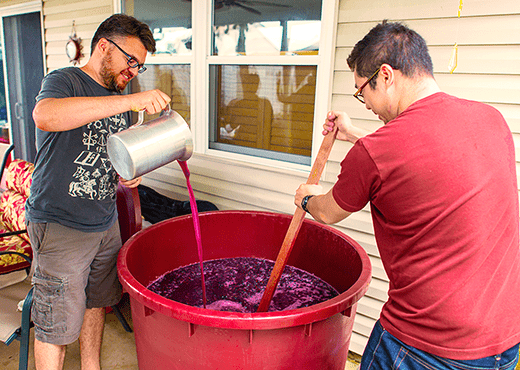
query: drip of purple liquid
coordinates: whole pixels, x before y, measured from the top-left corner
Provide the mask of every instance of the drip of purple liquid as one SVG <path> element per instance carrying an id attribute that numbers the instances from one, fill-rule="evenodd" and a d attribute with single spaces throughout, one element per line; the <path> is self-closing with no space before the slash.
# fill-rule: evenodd
<path id="1" fill-rule="evenodd" d="M 200 227 L 199 216 L 196 201 L 191 183 L 189 179 L 190 173 L 186 161 L 179 161 L 178 162 L 185 176 L 189 195 L 190 202 L 190 206 L 192 213 L 192 217 L 194 226 L 195 236 L 197 244 L 200 267 L 201 283 L 202 287 L 203 301 L 203 307 L 206 308 L 207 299 L 206 296 L 206 288 L 204 275 L 203 256 L 202 243 Z"/>

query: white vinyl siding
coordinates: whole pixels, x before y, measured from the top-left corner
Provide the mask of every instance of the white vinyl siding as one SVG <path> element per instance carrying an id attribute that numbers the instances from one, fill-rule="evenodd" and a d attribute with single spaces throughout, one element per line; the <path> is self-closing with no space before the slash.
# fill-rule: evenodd
<path id="1" fill-rule="evenodd" d="M 72 33 L 72 26 L 74 20 L 76 33 L 77 37 L 81 38 L 82 52 L 83 56 L 77 66 L 82 66 L 88 61 L 90 53 L 90 46 L 91 40 L 97 28 L 102 21 L 114 13 L 114 0 L 43 0 L 44 34 L 47 72 L 63 67 L 72 66 L 65 52 L 65 47 Z"/>
<path id="2" fill-rule="evenodd" d="M 34 1 L 26 0 L 2 0 L 1 4 L 0 5 L 0 10 L 2 11 L 6 9 L 12 8 L 13 7 L 21 5 L 19 4 L 24 4 L 29 2 L 33 2 Z"/>

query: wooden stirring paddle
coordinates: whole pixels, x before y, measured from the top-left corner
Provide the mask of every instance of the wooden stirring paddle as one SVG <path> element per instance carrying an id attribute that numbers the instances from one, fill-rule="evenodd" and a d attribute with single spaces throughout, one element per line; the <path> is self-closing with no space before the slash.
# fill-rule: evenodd
<path id="1" fill-rule="evenodd" d="M 301 208 L 297 207 L 290 224 L 277 258 L 258 308 L 256 312 L 267 312 L 273 296 L 280 279 L 302 224 L 305 217 L 305 212 Z M 332 132 L 328 133 L 323 140 L 307 181 L 306 184 L 318 184 L 320 178 L 333 146 L 337 133 L 337 126 L 335 126 Z"/>

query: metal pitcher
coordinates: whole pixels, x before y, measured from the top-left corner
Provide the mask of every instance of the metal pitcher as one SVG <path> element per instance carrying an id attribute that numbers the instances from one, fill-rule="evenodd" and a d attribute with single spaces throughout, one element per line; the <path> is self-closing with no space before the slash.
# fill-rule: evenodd
<path id="1" fill-rule="evenodd" d="M 138 122 L 130 128 L 111 135 L 107 142 L 107 151 L 109 158 L 118 174 L 126 180 L 131 180 L 176 160 L 187 161 L 193 154 L 193 144 L 191 132 L 188 125 L 182 117 L 168 106 L 159 118 L 153 120 L 143 124 L 144 116 L 144 110 L 139 112 Z"/>

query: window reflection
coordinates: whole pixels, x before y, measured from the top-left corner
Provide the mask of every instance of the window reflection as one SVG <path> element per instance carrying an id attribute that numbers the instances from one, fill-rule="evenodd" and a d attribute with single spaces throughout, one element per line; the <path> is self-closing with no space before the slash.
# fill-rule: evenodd
<path id="1" fill-rule="evenodd" d="M 156 41 L 156 54 L 162 54 L 175 55 L 173 54 L 187 55 L 191 54 L 192 48 L 192 30 L 187 28 L 179 27 L 163 27 L 161 28 L 155 28 L 153 31 L 154 38 Z"/>
<path id="2" fill-rule="evenodd" d="M 222 65 L 213 67 L 216 81 L 215 91 L 216 115 L 213 123 L 215 135 L 214 143 L 218 143 L 266 150 L 303 156 L 311 156 L 316 78 L 316 66 L 250 66 Z"/>
<path id="3" fill-rule="evenodd" d="M 163 91 L 171 97 L 171 101 L 170 105 L 173 110 L 177 111 L 186 121 L 190 125 L 190 65 L 147 65 L 147 72 L 137 75 L 131 82 L 131 93 L 156 89 Z M 149 115 L 145 114 L 145 122 L 155 118 L 159 117 L 160 113 L 153 115 Z M 137 113 L 132 118 L 134 123 L 137 121 Z"/>
<path id="4" fill-rule="evenodd" d="M 149 26 L 153 33 L 156 44 L 156 54 L 179 55 L 190 55 L 192 51 L 191 1 L 185 0 L 125 0 L 125 13 L 135 17 Z"/>
<path id="5" fill-rule="evenodd" d="M 276 64 L 278 58 L 272 58 L 267 65 L 234 65 L 223 59 L 221 64 L 216 57 L 209 63 L 209 148 L 309 165 L 311 154 L 317 65 L 287 65 L 287 59 L 280 65 Z M 211 21 L 212 41 L 210 53 L 215 56 L 318 55 L 321 26 L 322 0 L 213 0 L 213 9 Z M 158 55 L 192 55 L 193 44 L 191 8 L 194 0 L 125 0 L 125 12 L 148 24 L 154 33 Z M 147 72 L 136 77 L 131 84 L 131 92 L 135 92 L 158 88 L 172 96 L 171 108 L 179 112 L 190 124 L 190 66 L 179 64 L 159 64 L 167 61 L 180 62 L 175 58 L 149 58 Z M 315 59 L 308 59 L 310 64 L 315 64 Z M 148 115 L 147 120 L 156 118 Z"/>
<path id="6" fill-rule="evenodd" d="M 231 0 L 214 0 L 213 47 L 213 55 L 225 56 L 236 55 L 266 55 L 295 54 L 318 54 L 321 25 L 321 1 L 311 0 L 303 0 L 299 1 L 291 0 L 265 1 Z"/>

